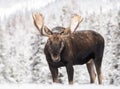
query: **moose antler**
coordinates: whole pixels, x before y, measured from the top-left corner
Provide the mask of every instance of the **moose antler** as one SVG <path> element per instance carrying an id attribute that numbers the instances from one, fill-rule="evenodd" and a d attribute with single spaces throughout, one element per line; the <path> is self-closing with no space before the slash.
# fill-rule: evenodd
<path id="1" fill-rule="evenodd" d="M 70 26 L 69 24 L 69 26 L 73 33 L 74 32 L 75 32 L 81 22 L 82 22 L 83 18 L 80 16 L 76 14 L 71 18 Z M 73 25 L 74 27 L 72 27 Z M 75 25 L 76 26 L 74 26 L 74 25 Z"/>
<path id="2" fill-rule="evenodd" d="M 48 35 L 43 33 L 44 23 L 44 18 L 42 14 L 37 14 L 39 13 L 35 14 L 32 14 L 32 16 L 34 21 L 34 25 L 35 25 L 42 36 L 48 36 Z"/>

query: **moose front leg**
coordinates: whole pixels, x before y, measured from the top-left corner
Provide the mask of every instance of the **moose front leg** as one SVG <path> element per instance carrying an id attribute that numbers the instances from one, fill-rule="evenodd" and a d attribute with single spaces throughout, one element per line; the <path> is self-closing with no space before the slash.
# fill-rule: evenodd
<path id="1" fill-rule="evenodd" d="M 49 66 L 52 76 L 53 82 L 58 83 L 59 83 L 58 76 L 58 68 L 56 68 Z"/>
<path id="2" fill-rule="evenodd" d="M 70 63 L 66 65 L 67 72 L 68 76 L 68 80 L 70 85 L 74 83 L 73 82 L 74 70 L 73 65 Z"/>

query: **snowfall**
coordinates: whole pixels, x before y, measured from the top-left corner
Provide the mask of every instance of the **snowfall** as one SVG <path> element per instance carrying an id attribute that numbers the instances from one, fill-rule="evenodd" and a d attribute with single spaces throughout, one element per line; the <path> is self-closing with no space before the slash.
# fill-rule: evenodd
<path id="1" fill-rule="evenodd" d="M 64 89 L 68 88 L 73 89 L 115 89 L 120 89 L 120 0 L 0 0 L 0 88 L 3 89 L 27 89 L 25 88 L 34 89 L 32 88 L 39 89 Z M 104 37 L 105 41 L 105 48 L 103 60 L 102 65 L 102 69 L 104 77 L 103 84 L 98 86 L 97 79 L 95 84 L 89 84 L 89 75 L 87 70 L 86 65 L 82 65 L 74 66 L 74 85 L 69 85 L 68 83 L 66 69 L 63 67 L 59 68 L 59 75 L 61 82 L 60 84 L 56 84 L 52 82 L 52 78 L 45 57 L 43 50 L 47 39 L 46 37 L 42 37 L 34 26 L 32 16 L 33 13 L 42 13 L 45 19 L 45 24 L 51 29 L 56 26 L 61 26 L 66 27 L 69 25 L 70 19 L 74 14 L 78 14 L 83 17 L 83 21 L 77 30 L 93 30 L 98 32 Z"/>

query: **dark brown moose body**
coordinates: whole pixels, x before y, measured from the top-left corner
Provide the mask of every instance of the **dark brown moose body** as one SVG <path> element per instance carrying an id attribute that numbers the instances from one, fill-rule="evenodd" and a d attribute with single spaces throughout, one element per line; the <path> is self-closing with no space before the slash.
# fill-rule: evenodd
<path id="1" fill-rule="evenodd" d="M 44 49 L 44 51 L 49 67 L 52 75 L 53 81 L 54 82 L 59 82 L 58 77 L 58 68 L 61 67 L 65 66 L 67 71 L 69 84 L 73 84 L 73 78 L 74 72 L 73 65 L 79 65 L 86 64 L 87 66 L 88 71 L 90 76 L 90 82 L 93 83 L 95 82 L 96 74 L 94 70 L 94 64 L 95 66 L 98 77 L 99 84 L 102 84 L 102 74 L 101 67 L 103 54 L 104 48 L 104 40 L 102 36 L 98 33 L 94 31 L 90 30 L 79 31 L 75 31 L 79 24 L 79 22 L 73 32 L 72 33 L 70 28 L 59 27 L 56 27 L 53 29 L 57 30 L 61 30 L 58 32 L 53 32 L 49 30 L 45 25 L 44 27 L 44 29 L 47 34 L 47 35 L 44 34 L 46 36 L 48 36 L 48 39 Z M 43 33 L 41 29 L 43 29 L 43 27 L 38 27 L 43 25 L 41 25 L 36 21 L 36 17 L 37 18 L 41 16 L 40 20 L 42 18 L 44 18 L 40 15 L 32 17 L 34 18 L 34 20 L 35 26 L 37 27 L 41 34 L 43 34 Z M 82 21 L 76 16 L 74 16 L 71 21 L 73 21 L 77 17 L 78 22 Z M 70 23 L 72 24 L 72 22 Z M 70 27 L 71 25 L 69 26 Z"/>
<path id="2" fill-rule="evenodd" d="M 81 64 L 85 64 L 86 63 L 91 59 L 95 59 L 97 55 L 98 57 L 98 54 L 101 58 L 103 56 L 104 42 L 104 41 L 103 37 L 99 34 L 93 31 L 89 30 L 84 30 L 86 31 L 81 31 L 74 33 L 67 37 L 63 38 L 63 43 L 64 41 L 65 46 L 60 55 L 61 59 L 61 61 L 59 62 L 53 62 L 53 59 L 52 61 L 48 48 L 49 50 L 49 43 L 46 44 L 44 51 L 47 58 L 48 63 L 52 66 L 57 67 L 65 66 L 67 62 L 70 62 L 71 61 L 73 65 Z M 101 61 L 103 60 L 99 60 L 97 61 Z"/>

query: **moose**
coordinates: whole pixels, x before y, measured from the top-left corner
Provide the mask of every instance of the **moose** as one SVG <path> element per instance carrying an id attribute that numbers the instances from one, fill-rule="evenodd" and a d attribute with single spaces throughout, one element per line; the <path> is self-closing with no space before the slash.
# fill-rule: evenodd
<path id="1" fill-rule="evenodd" d="M 42 14 L 38 13 L 32 15 L 35 27 L 36 27 L 42 36 L 48 37 L 48 39 L 44 49 L 44 51 L 49 68 L 52 75 L 53 82 L 58 83 L 60 82 L 58 78 L 58 68 L 62 67 L 66 67 L 66 69 L 68 76 L 68 80 L 69 84 L 73 84 L 73 82 L 74 70 L 73 65 L 79 65 L 86 64 L 87 68 L 90 78 L 90 83 L 94 83 L 97 75 L 98 79 L 98 83 L 101 84 L 102 84 L 103 77 L 101 69 L 102 63 L 103 54 L 104 50 L 104 38 L 98 33 L 92 30 L 86 30 L 76 31 L 76 30 L 83 19 L 80 15 L 75 14 L 71 19 L 70 21 L 70 25 L 67 27 L 61 27 L 59 26 L 55 27 L 51 30 L 45 25 L 44 24 L 44 18 Z M 53 30 L 57 30 L 59 32 L 54 32 Z M 94 70 L 96 69 L 96 71 Z M 94 68 L 95 66 L 95 69 Z"/>

